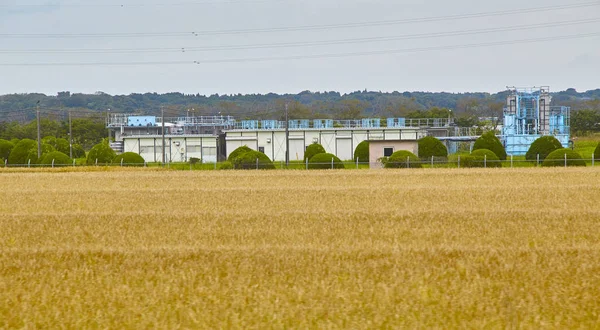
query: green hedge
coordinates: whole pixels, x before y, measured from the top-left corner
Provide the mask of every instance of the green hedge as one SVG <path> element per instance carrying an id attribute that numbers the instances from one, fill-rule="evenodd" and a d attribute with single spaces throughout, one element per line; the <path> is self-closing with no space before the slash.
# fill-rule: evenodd
<path id="1" fill-rule="evenodd" d="M 369 142 L 367 141 L 361 141 L 356 147 L 354 153 L 354 157 L 353 161 L 355 161 L 358 157 L 358 161 L 362 163 L 368 163 L 370 160 L 369 146 Z"/>
<path id="2" fill-rule="evenodd" d="M 314 143 L 308 146 L 307 145 L 304 155 L 304 161 L 309 160 L 314 156 L 318 154 L 326 153 L 326 151 L 323 146 L 317 143 Z"/>
<path id="3" fill-rule="evenodd" d="M 540 161 L 542 161 L 552 152 L 559 149 L 563 148 L 562 144 L 553 136 L 542 136 L 534 141 L 531 145 L 529 149 L 526 154 L 526 159 L 532 161 L 537 160 L 537 156 L 539 153 Z"/>
<path id="4" fill-rule="evenodd" d="M 461 166 L 466 168 L 487 167 L 492 168 L 499 167 L 503 167 L 499 159 L 495 153 L 490 150 L 486 149 L 479 149 L 474 151 L 470 155 L 464 156 L 461 160 Z"/>
<path id="5" fill-rule="evenodd" d="M 69 141 L 63 138 L 58 138 L 51 136 L 47 136 L 42 139 L 42 142 L 51 145 L 55 150 L 60 152 L 64 154 L 69 154 L 70 150 L 69 145 Z"/>
<path id="6" fill-rule="evenodd" d="M 382 164 L 383 162 L 385 168 L 422 168 L 419 158 L 414 154 L 409 151 L 404 150 L 400 150 L 393 153 L 390 157 L 386 159 L 382 159 Z"/>
<path id="7" fill-rule="evenodd" d="M 72 147 L 73 158 L 84 158 L 86 157 L 86 153 L 84 149 L 81 145 L 77 144 L 73 144 Z"/>
<path id="8" fill-rule="evenodd" d="M 507 160 L 507 155 L 505 149 L 500 141 L 496 136 L 494 132 L 490 131 L 490 132 L 485 133 L 476 140 L 473 147 L 473 151 L 481 149 L 487 149 L 491 151 L 501 160 Z"/>
<path id="9" fill-rule="evenodd" d="M 234 163 L 235 158 L 244 153 L 251 151 L 253 151 L 253 149 L 249 148 L 249 147 L 245 145 L 240 147 L 239 147 L 230 153 L 230 154 L 227 159 L 227 161 Z"/>
<path id="10" fill-rule="evenodd" d="M 143 157 L 136 153 L 132 152 L 125 152 L 113 158 L 112 163 L 118 165 L 120 165 L 122 160 L 123 165 L 126 166 L 141 166 L 145 164 Z"/>
<path id="11" fill-rule="evenodd" d="M 16 144 L 12 150 L 8 158 L 8 163 L 15 165 L 27 165 L 30 159 L 33 165 L 38 162 L 37 155 L 37 142 L 33 140 L 29 139 L 23 139 Z M 35 152 L 33 160 L 31 156 L 32 151 Z"/>
<path id="12" fill-rule="evenodd" d="M 594 152 L 594 159 L 596 160 L 600 160 L 600 142 L 595 149 Z"/>
<path id="13" fill-rule="evenodd" d="M 234 169 L 234 167 L 232 163 L 228 161 L 226 161 L 218 164 L 218 169 L 221 170 L 229 170 Z"/>
<path id="14" fill-rule="evenodd" d="M 96 164 L 96 159 L 98 164 L 107 164 L 111 163 L 116 156 L 115 151 L 111 148 L 110 148 L 109 144 L 105 142 L 101 142 L 93 147 L 88 154 L 86 163 L 89 165 L 93 165 Z"/>
<path id="15" fill-rule="evenodd" d="M 72 165 L 72 161 L 69 157 L 69 156 L 62 152 L 58 151 L 54 151 L 48 153 L 43 156 L 40 162 L 40 164 L 45 165 L 52 165 L 54 159 L 54 165 Z"/>
<path id="16" fill-rule="evenodd" d="M 446 159 L 448 156 L 448 151 L 446 147 L 440 140 L 432 136 L 428 136 L 418 140 L 418 151 L 419 157 L 423 160 L 430 160 L 432 156 L 435 159 Z"/>
<path id="17" fill-rule="evenodd" d="M 586 166 L 586 162 L 582 158 L 580 154 L 570 149 L 563 149 L 555 150 L 547 156 L 541 166 L 548 167 L 554 167 L 565 166 L 565 153 L 567 157 L 567 166 Z"/>
<path id="18" fill-rule="evenodd" d="M 341 160 L 336 156 L 332 154 L 328 153 L 320 153 L 315 155 L 309 160 L 308 167 L 310 169 L 332 169 L 332 158 L 333 160 L 333 169 L 341 169 L 345 168 Z"/>
<path id="19" fill-rule="evenodd" d="M 237 155 L 232 162 L 235 169 L 257 169 L 257 158 L 258 160 L 258 169 L 275 169 L 275 167 L 271 160 L 264 153 L 252 150 Z"/>

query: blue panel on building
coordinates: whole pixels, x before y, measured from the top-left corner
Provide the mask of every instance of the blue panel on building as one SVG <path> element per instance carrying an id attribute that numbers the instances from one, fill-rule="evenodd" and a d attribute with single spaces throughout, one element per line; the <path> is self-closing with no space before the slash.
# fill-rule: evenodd
<path id="1" fill-rule="evenodd" d="M 129 116 L 127 122 L 127 126 L 141 127 L 152 126 L 156 126 L 156 117 L 154 116 Z"/>

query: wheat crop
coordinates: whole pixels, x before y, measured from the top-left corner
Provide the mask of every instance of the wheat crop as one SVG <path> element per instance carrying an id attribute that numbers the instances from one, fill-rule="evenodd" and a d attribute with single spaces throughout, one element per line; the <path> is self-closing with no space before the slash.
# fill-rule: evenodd
<path id="1" fill-rule="evenodd" d="M 0 328 L 374 328 L 596 328 L 600 322 L 600 212 L 596 208 L 600 199 L 600 170 L 592 168 L 528 169 L 450 169 L 347 171 L 201 171 L 185 172 L 137 169 L 102 171 L 0 171 Z"/>

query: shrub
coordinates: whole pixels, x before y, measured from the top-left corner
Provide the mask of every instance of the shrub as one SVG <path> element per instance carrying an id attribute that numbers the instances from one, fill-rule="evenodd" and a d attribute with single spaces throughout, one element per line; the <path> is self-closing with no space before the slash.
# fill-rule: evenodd
<path id="1" fill-rule="evenodd" d="M 200 162 L 200 158 L 192 157 L 190 157 L 189 161 L 192 165 L 196 164 Z"/>
<path id="2" fill-rule="evenodd" d="M 138 154 L 133 152 L 125 152 L 113 158 L 112 163 L 115 164 L 120 165 L 122 160 L 123 165 L 126 166 L 142 166 L 146 163 L 145 162 L 144 158 Z"/>
<path id="3" fill-rule="evenodd" d="M 63 138 L 56 138 L 52 136 L 47 136 L 42 139 L 42 142 L 51 145 L 55 150 L 60 152 L 64 154 L 69 154 L 70 150 L 69 149 L 69 141 Z"/>
<path id="4" fill-rule="evenodd" d="M 218 164 L 218 170 L 230 170 L 234 168 L 233 164 L 231 162 L 227 161 L 226 161 Z"/>
<path id="5" fill-rule="evenodd" d="M 506 160 L 507 156 L 506 152 L 500 140 L 496 137 L 494 132 L 490 131 L 490 132 L 485 133 L 478 138 L 475 142 L 473 147 L 473 151 L 481 149 L 487 149 L 491 151 L 501 160 Z"/>
<path id="6" fill-rule="evenodd" d="M 600 142 L 595 149 L 594 152 L 594 159 L 600 159 Z"/>
<path id="7" fill-rule="evenodd" d="M 86 154 L 84 149 L 81 145 L 77 144 L 73 144 L 72 147 L 72 154 L 73 158 L 85 158 Z"/>
<path id="8" fill-rule="evenodd" d="M 469 168 L 482 167 L 503 167 L 497 155 L 490 150 L 486 149 L 479 149 L 474 151 L 470 155 L 464 156 L 461 160 L 461 166 Z"/>
<path id="9" fill-rule="evenodd" d="M 567 166 L 586 166 L 586 162 L 582 159 L 581 155 L 574 151 L 573 150 L 564 148 L 565 149 L 559 149 L 552 152 L 547 156 L 542 164 L 542 166 L 546 167 L 550 167 L 565 166 L 565 153 L 567 157 Z"/>
<path id="10" fill-rule="evenodd" d="M 344 165 L 340 159 L 334 155 L 329 153 L 320 153 L 313 156 L 309 161 L 308 168 L 311 169 L 332 169 L 332 158 L 333 160 L 333 169 L 341 169 L 345 168 Z"/>
<path id="11" fill-rule="evenodd" d="M 409 151 L 404 150 L 400 150 L 393 153 L 390 157 L 386 159 L 382 159 L 382 164 L 383 162 L 385 168 L 421 168 L 420 159 L 416 155 Z"/>
<path id="12" fill-rule="evenodd" d="M 231 153 L 227 159 L 227 161 L 234 163 L 234 159 L 240 155 L 247 152 L 252 151 L 253 151 L 252 149 L 245 145 L 240 147 L 239 147 L 233 151 Z"/>
<path id="13" fill-rule="evenodd" d="M 8 159 L 9 156 L 11 152 L 15 145 L 11 142 L 6 140 L 0 139 L 0 160 L 4 161 L 4 160 Z"/>
<path id="14" fill-rule="evenodd" d="M 107 164 L 111 162 L 115 158 L 116 154 L 114 150 L 105 142 L 101 142 L 93 147 L 88 154 L 86 163 L 89 165 L 95 164 L 97 159 L 98 164 Z"/>
<path id="15" fill-rule="evenodd" d="M 559 149 L 563 148 L 562 144 L 555 137 L 551 136 L 542 136 L 534 141 L 531 145 L 525 156 L 527 160 L 537 160 L 537 156 L 539 153 L 540 161 L 542 161 L 552 152 Z"/>
<path id="16" fill-rule="evenodd" d="M 16 144 L 12 150 L 8 158 L 8 163 L 15 165 L 22 165 L 27 164 L 30 159 L 32 163 L 37 163 L 38 159 L 37 158 L 37 142 L 33 140 L 29 139 L 23 139 Z M 32 159 L 30 154 L 33 150 L 35 158 Z"/>
<path id="17" fill-rule="evenodd" d="M 428 136 L 423 138 L 418 141 L 418 148 L 419 158 L 426 160 L 428 160 L 432 157 L 440 159 L 446 159 L 448 155 L 448 152 L 446 147 L 440 140 L 432 136 Z"/>
<path id="18" fill-rule="evenodd" d="M 275 169 L 275 167 L 271 160 L 264 153 L 252 150 L 237 155 L 232 162 L 235 169 L 257 169 L 257 158 L 258 160 L 258 169 Z"/>
<path id="19" fill-rule="evenodd" d="M 52 165 L 54 159 L 54 165 L 71 165 L 72 161 L 69 157 L 69 156 L 59 151 L 55 151 L 47 153 L 43 156 L 40 162 L 40 164 L 45 165 Z"/>
<path id="20" fill-rule="evenodd" d="M 354 162 L 358 157 L 358 161 L 362 163 L 367 163 L 370 161 L 369 146 L 369 142 L 367 141 L 361 141 L 356 147 L 354 153 Z"/>
<path id="21" fill-rule="evenodd" d="M 306 148 L 304 155 L 304 161 L 309 160 L 314 156 L 318 154 L 322 154 L 327 152 L 326 151 L 323 147 L 323 146 L 317 143 L 313 143 Z"/>

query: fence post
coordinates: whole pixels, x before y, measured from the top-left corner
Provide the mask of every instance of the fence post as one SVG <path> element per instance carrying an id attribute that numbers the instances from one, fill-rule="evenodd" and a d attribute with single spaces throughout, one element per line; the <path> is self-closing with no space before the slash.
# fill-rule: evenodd
<path id="1" fill-rule="evenodd" d="M 357 156 L 356 161 L 356 169 L 359 169 L 359 159 Z"/>
<path id="2" fill-rule="evenodd" d="M 309 164 L 309 159 L 307 158 L 305 161 L 305 169 L 308 170 L 308 165 L 309 167 L 308 162 Z"/>
<path id="3" fill-rule="evenodd" d="M 96 158 L 95 162 L 95 166 L 99 165 L 98 164 L 98 159 Z"/>
<path id="4" fill-rule="evenodd" d="M 7 158 L 5 161 L 5 165 L 4 163 L 5 167 L 4 165 L 5 169 L 7 166 Z"/>
<path id="5" fill-rule="evenodd" d="M 51 165 L 53 169 L 54 167 L 55 159 L 52 160 L 52 165 Z"/>
<path id="6" fill-rule="evenodd" d="M 540 157 L 539 153 L 538 155 L 537 153 L 537 159 L 536 166 L 539 167 Z"/>
<path id="7" fill-rule="evenodd" d="M 484 155 L 484 168 L 487 168 L 487 155 Z"/>
<path id="8" fill-rule="evenodd" d="M 511 161 L 510 159 L 511 163 L 511 168 L 513 168 L 513 156 L 511 153 L 510 157 L 511 155 Z"/>
<path id="9" fill-rule="evenodd" d="M 147 167 L 147 163 L 148 162 L 144 161 L 144 167 Z"/>
<path id="10" fill-rule="evenodd" d="M 259 160 L 260 159 L 256 158 L 256 168 L 258 171 L 259 167 Z"/>
<path id="11" fill-rule="evenodd" d="M 30 159 L 28 159 L 28 167 L 29 169 L 31 164 L 30 163 Z"/>
<path id="12" fill-rule="evenodd" d="M 76 161 L 74 159 L 73 161 L 73 167 L 75 167 L 75 165 Z"/>
<path id="13" fill-rule="evenodd" d="M 567 166 L 567 155 L 565 152 L 564 157 L 564 165 L 566 169 Z"/>
<path id="14" fill-rule="evenodd" d="M 332 156 L 331 165 L 331 169 L 334 169 L 334 159 Z"/>
<path id="15" fill-rule="evenodd" d="M 431 167 L 434 168 L 434 156 L 432 156 L 431 159 Z"/>
<path id="16" fill-rule="evenodd" d="M 407 162 L 406 163 L 407 167 L 405 168 L 410 168 L 410 159 L 408 155 L 407 157 Z"/>
<path id="17" fill-rule="evenodd" d="M 592 167 L 594 167 L 595 159 L 593 152 L 592 155 Z"/>
<path id="18" fill-rule="evenodd" d="M 218 169 L 217 168 L 217 161 L 215 161 L 214 166 L 214 170 Z"/>
<path id="19" fill-rule="evenodd" d="M 120 165 L 122 168 L 123 164 L 123 158 L 121 158 Z"/>
<path id="20" fill-rule="evenodd" d="M 458 155 L 458 164 L 457 162 L 458 165 L 459 170 L 460 168 L 460 155 Z"/>

